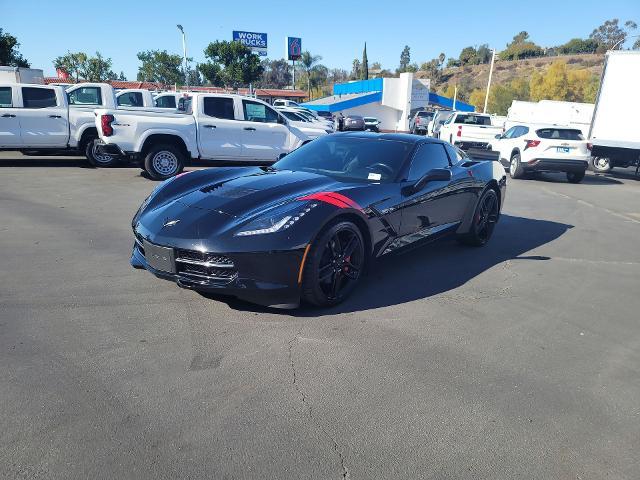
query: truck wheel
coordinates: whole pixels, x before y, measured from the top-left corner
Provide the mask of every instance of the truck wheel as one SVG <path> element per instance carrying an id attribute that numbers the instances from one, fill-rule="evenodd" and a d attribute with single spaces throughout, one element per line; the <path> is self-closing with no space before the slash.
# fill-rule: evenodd
<path id="1" fill-rule="evenodd" d="M 512 156 L 510 163 L 509 171 L 511 178 L 516 179 L 523 178 L 524 174 L 524 170 L 522 167 L 519 153 Z"/>
<path id="2" fill-rule="evenodd" d="M 160 144 L 151 147 L 147 153 L 144 160 L 144 168 L 151 178 L 155 180 L 165 180 L 178 174 L 183 170 L 185 161 L 183 153 L 178 148 L 173 145 L 167 144 Z"/>
<path id="3" fill-rule="evenodd" d="M 600 173 L 605 173 L 610 172 L 612 168 L 610 159 L 605 157 L 592 157 L 591 164 L 593 171 Z"/>
<path id="4" fill-rule="evenodd" d="M 108 167 L 113 167 L 119 163 L 119 157 L 114 155 L 98 154 L 96 150 L 96 144 L 98 139 L 94 137 L 90 137 L 84 146 L 84 153 L 87 159 L 92 166 L 105 168 Z"/>
<path id="5" fill-rule="evenodd" d="M 579 172 L 568 172 L 566 173 L 567 179 L 570 183 L 576 183 L 576 184 L 581 182 L 585 176 L 586 171 L 583 171 Z"/>

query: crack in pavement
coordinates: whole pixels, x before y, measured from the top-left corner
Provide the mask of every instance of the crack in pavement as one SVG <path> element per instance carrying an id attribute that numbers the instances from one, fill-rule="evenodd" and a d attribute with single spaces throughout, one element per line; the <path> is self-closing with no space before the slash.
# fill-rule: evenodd
<path id="1" fill-rule="evenodd" d="M 350 475 L 345 463 L 344 455 L 338 443 L 333 436 L 332 437 L 313 415 L 313 410 L 303 389 L 301 388 L 293 355 L 293 351 L 303 328 L 302 325 L 293 338 L 288 343 L 288 353 L 289 363 L 292 374 L 292 383 L 295 389 L 300 396 L 302 403 L 306 409 L 309 417 L 313 422 L 318 430 L 332 443 L 334 452 L 335 452 L 339 459 L 342 472 L 342 479 L 345 480 L 350 479 Z"/>

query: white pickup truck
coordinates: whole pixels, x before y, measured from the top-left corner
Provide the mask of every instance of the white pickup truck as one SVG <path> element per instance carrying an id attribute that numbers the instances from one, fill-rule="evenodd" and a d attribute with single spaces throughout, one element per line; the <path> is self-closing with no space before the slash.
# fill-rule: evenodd
<path id="1" fill-rule="evenodd" d="M 62 87 L 37 84 L 13 83 L 0 83 L 0 150 L 51 152 L 67 150 L 84 154 L 93 166 L 112 166 L 118 159 L 109 155 L 99 155 L 95 150 L 95 141 L 98 137 L 95 121 L 94 109 L 100 107 L 113 108 L 117 105 L 111 85 L 100 83 L 86 83 L 74 85 L 65 91 Z"/>
<path id="2" fill-rule="evenodd" d="M 490 115 L 466 112 L 454 112 L 440 128 L 439 138 L 448 142 L 464 150 L 471 148 L 486 149 L 491 141 L 499 134 L 502 134 L 503 130 L 501 126 L 493 126 Z"/>
<path id="3" fill-rule="evenodd" d="M 273 162 L 313 138 L 292 124 L 282 115 L 265 102 L 237 95 L 195 93 L 187 104 L 187 112 L 160 112 L 156 110 L 141 110 L 97 109 L 95 121 L 101 140 L 96 147 L 100 154 L 126 156 L 143 162 L 144 168 L 152 179 L 165 179 L 180 173 L 188 159 Z"/>

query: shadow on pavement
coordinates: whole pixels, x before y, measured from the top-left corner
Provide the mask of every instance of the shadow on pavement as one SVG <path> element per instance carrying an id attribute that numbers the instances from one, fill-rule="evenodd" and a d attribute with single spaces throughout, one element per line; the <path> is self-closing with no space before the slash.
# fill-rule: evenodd
<path id="1" fill-rule="evenodd" d="M 512 259 L 543 261 L 551 259 L 545 256 L 525 256 L 528 252 L 557 239 L 574 226 L 556 222 L 514 216 L 503 214 L 491 240 L 485 247 L 479 248 L 460 246 L 453 240 L 447 240 L 420 247 L 399 255 L 384 257 L 377 262 L 349 299 L 336 307 L 321 309 L 304 306 L 292 311 L 264 308 L 246 303 L 236 299 L 218 297 L 214 299 L 224 301 L 237 310 L 277 313 L 303 317 L 319 316 L 361 311 L 406 303 L 440 294 L 457 288 L 484 272 L 508 260 Z"/>

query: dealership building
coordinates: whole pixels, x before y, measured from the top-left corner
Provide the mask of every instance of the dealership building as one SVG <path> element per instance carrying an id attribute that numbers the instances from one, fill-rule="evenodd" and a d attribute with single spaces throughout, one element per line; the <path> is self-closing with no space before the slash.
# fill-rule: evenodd
<path id="1" fill-rule="evenodd" d="M 430 91 L 430 81 L 426 79 L 416 79 L 411 72 L 400 74 L 399 78 L 378 78 L 367 80 L 355 81 L 334 85 L 333 95 L 302 104 L 307 108 L 318 111 L 340 112 L 345 115 L 352 114 L 375 117 L 381 122 L 379 129 L 390 131 L 408 131 L 410 115 L 416 110 L 429 107 L 433 108 L 454 109 L 464 111 L 474 111 L 474 106 L 458 101 L 454 103 L 452 99 L 438 95 Z"/>

